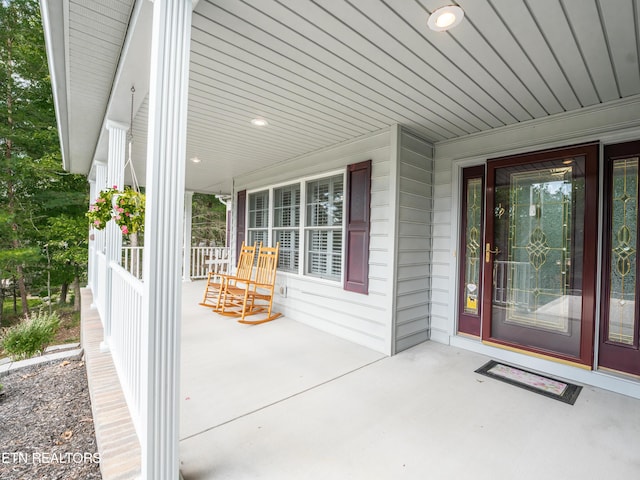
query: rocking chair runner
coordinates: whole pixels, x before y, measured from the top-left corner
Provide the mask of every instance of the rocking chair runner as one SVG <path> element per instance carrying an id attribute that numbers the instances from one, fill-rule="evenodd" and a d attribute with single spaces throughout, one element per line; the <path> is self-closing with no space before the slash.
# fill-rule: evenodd
<path id="1" fill-rule="evenodd" d="M 222 298 L 216 311 L 223 315 L 239 317 L 238 323 L 251 324 L 259 324 L 271 321 L 281 316 L 281 313 L 273 313 L 272 308 L 279 253 L 279 243 L 274 247 L 260 247 L 258 255 L 255 278 L 244 282 L 239 282 L 233 285 L 227 285 L 221 293 Z M 245 317 L 266 312 L 266 317 L 253 320 L 246 319 Z"/>
<path id="2" fill-rule="evenodd" d="M 227 283 L 235 286 L 235 283 L 245 281 L 251 278 L 257 245 L 250 246 L 245 245 L 243 241 L 238 260 L 238 265 L 235 275 L 223 274 L 209 271 L 203 298 L 199 305 L 216 309 L 219 308 L 222 290 Z"/>

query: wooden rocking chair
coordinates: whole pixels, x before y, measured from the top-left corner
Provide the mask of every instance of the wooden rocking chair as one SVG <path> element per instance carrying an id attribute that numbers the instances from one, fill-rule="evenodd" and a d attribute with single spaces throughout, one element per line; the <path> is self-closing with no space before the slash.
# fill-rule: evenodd
<path id="1" fill-rule="evenodd" d="M 220 314 L 229 316 L 240 317 L 238 323 L 249 324 L 259 324 L 268 322 L 280 317 L 282 313 L 273 313 L 272 308 L 279 254 L 279 243 L 274 247 L 261 247 L 259 250 L 255 276 L 253 279 L 230 286 L 227 286 L 222 294 L 223 298 L 220 303 L 220 308 L 216 310 Z M 266 317 L 252 320 L 245 318 L 257 314 L 266 314 Z"/>
<path id="2" fill-rule="evenodd" d="M 240 281 L 245 281 L 251 278 L 257 245 L 247 246 L 243 242 L 238 260 L 238 264 L 235 275 L 223 274 L 211 271 L 209 272 L 202 302 L 199 305 L 216 309 L 220 306 L 221 293 L 227 283 L 234 284 Z"/>

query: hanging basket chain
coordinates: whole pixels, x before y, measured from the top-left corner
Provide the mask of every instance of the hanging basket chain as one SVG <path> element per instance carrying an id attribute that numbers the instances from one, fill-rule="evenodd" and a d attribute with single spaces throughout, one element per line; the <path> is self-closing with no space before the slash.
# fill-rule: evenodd
<path id="1" fill-rule="evenodd" d="M 125 167 L 129 166 L 131 173 L 132 183 L 132 187 L 135 192 L 140 193 L 140 189 L 139 185 L 133 164 L 132 159 L 133 130 L 134 103 L 135 86 L 131 86 L 131 97 L 130 120 L 130 125 L 128 133 L 128 158 Z"/>
<path id="2" fill-rule="evenodd" d="M 131 106 L 130 127 L 128 135 L 128 158 L 125 164 L 125 171 L 128 164 L 131 170 L 132 187 L 119 190 L 117 186 L 113 186 L 101 191 L 97 199 L 90 207 L 86 215 L 94 229 L 101 230 L 105 228 L 109 220 L 114 220 L 124 235 L 134 234 L 142 231 L 144 226 L 145 202 L 145 196 L 141 192 L 132 162 L 133 122 L 133 112 L 135 87 L 131 87 Z"/>

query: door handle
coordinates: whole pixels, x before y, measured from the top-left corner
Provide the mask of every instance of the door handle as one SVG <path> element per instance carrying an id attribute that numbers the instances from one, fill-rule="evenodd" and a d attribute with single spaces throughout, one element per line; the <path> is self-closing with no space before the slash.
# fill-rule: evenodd
<path id="1" fill-rule="evenodd" d="M 485 262 L 488 263 L 491 261 L 491 254 L 498 254 L 501 252 L 500 251 L 497 247 L 493 250 L 492 251 L 490 243 L 486 243 L 485 248 Z"/>

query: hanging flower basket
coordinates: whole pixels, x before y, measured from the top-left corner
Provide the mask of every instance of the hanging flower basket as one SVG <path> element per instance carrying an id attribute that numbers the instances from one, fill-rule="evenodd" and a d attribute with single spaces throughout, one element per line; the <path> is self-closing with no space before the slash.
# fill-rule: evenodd
<path id="1" fill-rule="evenodd" d="M 126 188 L 121 191 L 115 185 L 102 191 L 101 191 L 94 204 L 91 205 L 86 215 L 94 229 L 101 230 L 105 228 L 109 220 L 114 220 L 121 230 L 124 235 L 142 232 L 144 225 L 145 201 L 145 195 L 130 188 Z"/>
<path id="2" fill-rule="evenodd" d="M 115 195 L 114 202 L 114 213 L 113 218 L 125 235 L 141 232 L 144 227 L 145 203 L 145 195 L 127 187 L 125 190 Z"/>
<path id="3" fill-rule="evenodd" d="M 115 186 L 101 191 L 99 195 L 89 209 L 86 215 L 90 222 L 90 226 L 98 230 L 103 230 L 108 222 L 112 217 L 113 209 L 112 204 L 113 200 L 113 196 L 117 191 L 117 187 Z"/>

